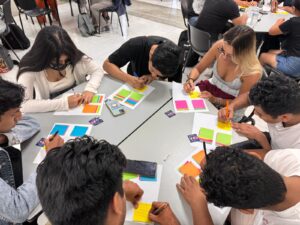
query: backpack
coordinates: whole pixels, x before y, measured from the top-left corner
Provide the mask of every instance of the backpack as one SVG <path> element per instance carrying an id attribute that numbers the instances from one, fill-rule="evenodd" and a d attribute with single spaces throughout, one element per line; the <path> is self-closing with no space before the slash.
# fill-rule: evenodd
<path id="1" fill-rule="evenodd" d="M 188 32 L 189 31 L 186 30 L 182 31 L 179 37 L 178 44 L 178 46 L 182 48 L 184 51 L 184 62 L 187 61 L 186 65 L 187 67 L 191 67 L 195 66 L 198 62 L 199 56 L 198 54 L 192 51 L 192 53 L 189 58 L 187 58 L 188 52 L 191 47 L 191 46 L 188 39 Z"/>
<path id="2" fill-rule="evenodd" d="M 11 58 L 10 54 L 9 54 L 7 49 L 2 46 L 0 46 L 0 73 L 5 73 L 9 71 L 13 68 L 14 64 L 13 60 Z"/>
<path id="3" fill-rule="evenodd" d="M 4 41 L 2 37 L 1 39 L 3 44 L 5 48 L 10 48 L 7 43 L 8 42 L 14 50 L 15 49 L 22 49 L 22 50 L 26 49 L 30 47 L 30 42 L 29 40 L 23 31 L 18 25 L 14 24 L 8 24 L 10 30 L 9 33 L 4 36 L 5 40 Z"/>
<path id="4" fill-rule="evenodd" d="M 96 32 L 96 31 L 93 24 L 91 18 L 87 15 L 89 14 L 79 14 L 78 17 L 78 28 L 82 36 L 85 37 L 91 36 L 95 34 Z"/>

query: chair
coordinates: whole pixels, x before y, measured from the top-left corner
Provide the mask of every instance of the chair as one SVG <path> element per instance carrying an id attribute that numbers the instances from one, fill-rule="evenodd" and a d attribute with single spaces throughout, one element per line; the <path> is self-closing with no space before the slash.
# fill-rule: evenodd
<path id="1" fill-rule="evenodd" d="M 194 0 L 181 0 L 181 9 L 184 22 L 184 24 L 188 29 L 188 19 L 195 16 L 197 16 L 199 15 L 195 13 L 192 6 Z"/>
<path id="2" fill-rule="evenodd" d="M 48 15 L 50 25 L 52 25 L 51 13 L 51 9 L 48 6 L 47 2 L 45 0 L 45 8 L 38 8 L 37 4 L 36 4 L 35 0 L 15 0 L 15 3 L 19 11 L 19 16 L 20 22 L 23 30 L 24 32 L 24 29 L 21 17 L 21 13 L 23 13 L 31 18 L 33 25 L 34 23 L 33 18 L 31 17 L 35 17 Z M 40 27 L 42 28 L 41 24 Z M 44 25 L 45 27 L 45 22 Z"/>
<path id="3" fill-rule="evenodd" d="M 4 18 L 5 26 L 6 26 L 5 30 L 1 33 L 0 32 L 0 36 L 5 43 L 9 46 L 9 48 L 20 62 L 20 59 L 8 41 L 6 40 L 5 35 L 7 35 L 10 31 L 9 24 L 15 23 L 16 24 L 15 20 L 13 18 L 11 10 L 11 0 L 1 0 L 0 3 L 0 5 L 2 5 L 3 14 Z M 16 39 L 18 43 L 21 47 L 22 45 L 21 43 L 12 31 L 11 33 L 14 37 L 15 41 Z"/>
<path id="4" fill-rule="evenodd" d="M 186 58 L 188 59 L 192 53 L 193 52 L 197 53 L 200 57 L 203 57 L 205 53 L 209 50 L 212 45 L 212 40 L 211 35 L 207 32 L 201 30 L 189 24 L 188 25 L 188 29 L 190 45 L 191 45 L 189 49 L 188 54 Z M 184 71 L 186 66 L 187 60 L 186 60 L 184 64 L 182 72 L 183 71 Z"/>
<path id="5" fill-rule="evenodd" d="M 263 75 L 266 77 L 270 76 L 272 74 L 279 75 L 281 75 L 288 76 L 286 75 L 282 72 L 277 69 L 272 67 L 268 65 L 264 65 L 263 68 Z M 300 78 L 291 78 L 293 79 L 300 84 Z"/>
<path id="6" fill-rule="evenodd" d="M 72 4 L 72 1 L 76 2 L 77 6 L 78 6 L 78 10 L 80 14 L 83 14 L 83 12 L 81 12 L 81 10 L 79 0 L 69 0 L 69 3 L 71 12 L 71 16 L 74 16 Z M 88 0 L 88 1 L 89 11 L 90 9 L 90 0 Z"/>

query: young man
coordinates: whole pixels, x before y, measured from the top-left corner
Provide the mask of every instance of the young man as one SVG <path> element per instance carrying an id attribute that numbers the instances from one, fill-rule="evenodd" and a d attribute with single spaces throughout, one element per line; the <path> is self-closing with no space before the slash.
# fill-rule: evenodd
<path id="1" fill-rule="evenodd" d="M 284 35 L 285 39 L 282 45 L 282 49 L 278 50 L 271 50 L 266 53 L 262 53 L 260 57 L 260 61 L 262 65 L 266 64 L 280 71 L 286 75 L 296 79 L 300 79 L 300 28 L 299 30 L 300 24 L 300 0 L 294 0 L 292 9 L 295 16 L 286 21 L 283 19 L 278 19 L 276 23 L 269 29 L 269 34 L 273 36 Z"/>
<path id="2" fill-rule="evenodd" d="M 120 225 L 124 223 L 126 212 L 126 199 L 131 201 L 136 207 L 143 193 L 139 186 L 130 181 L 122 182 L 122 173 L 126 163 L 126 158 L 117 146 L 112 145 L 103 140 L 98 141 L 87 136 L 67 142 L 64 146 L 50 151 L 43 162 L 37 169 L 37 186 L 39 197 L 45 213 L 52 225 L 83 225 L 87 224 L 100 225 Z M 157 216 L 150 213 L 150 218 L 156 222 L 163 221 L 162 225 L 177 225 L 179 224 L 169 206 Z M 154 202 L 152 211 L 161 206 L 161 203 Z"/>
<path id="3" fill-rule="evenodd" d="M 38 204 L 38 198 L 35 183 L 36 173 L 32 174 L 28 180 L 23 184 L 22 171 L 21 153 L 11 146 L 25 141 L 33 136 L 40 128 L 39 124 L 33 119 L 29 117 L 23 117 L 19 109 L 24 97 L 24 90 L 21 86 L 11 83 L 0 78 L 0 203 L 0 225 L 9 225 L 13 223 L 21 223 L 25 221 L 31 212 Z M 50 144 L 56 143 L 56 139 Z M 48 149 L 52 148 L 48 145 Z"/>
<path id="4" fill-rule="evenodd" d="M 164 79 L 168 78 L 169 81 L 181 82 L 183 59 L 183 52 L 179 47 L 169 40 L 165 38 L 156 36 L 141 36 L 130 39 L 126 42 L 106 59 L 103 65 L 104 70 L 110 75 L 130 85 L 135 88 L 141 88 L 155 79 Z M 120 68 L 126 65 L 128 62 L 127 73 L 122 71 Z"/>
<path id="5" fill-rule="evenodd" d="M 256 114 L 268 124 L 270 137 L 271 137 L 271 142 L 270 144 L 266 136 L 258 129 L 254 126 L 243 123 L 233 123 L 232 126 L 237 132 L 247 137 L 247 138 L 256 140 L 264 150 L 276 149 L 295 148 L 300 149 L 300 140 L 299 136 L 300 130 L 300 88 L 296 81 L 283 75 L 273 75 L 264 79 L 263 79 L 254 86 L 249 92 L 239 96 L 228 106 L 229 115 L 226 115 L 227 111 L 225 107 L 219 111 L 219 119 L 224 120 L 231 119 L 235 110 L 245 107 L 249 105 L 254 105 Z"/>
<path id="6" fill-rule="evenodd" d="M 231 225 L 300 225 L 300 149 L 290 149 L 276 150 L 268 152 L 263 161 L 238 149 L 227 147 L 220 147 L 208 155 L 203 172 L 200 176 L 201 183 L 200 184 L 192 177 L 185 176 L 177 186 L 192 209 L 194 221 L 194 225 L 213 225 L 212 221 L 207 208 L 207 201 L 212 203 L 220 207 L 233 207 L 235 209 L 231 215 Z M 244 214 L 254 213 L 251 217 Z M 237 209 L 244 213 L 237 213 Z"/>

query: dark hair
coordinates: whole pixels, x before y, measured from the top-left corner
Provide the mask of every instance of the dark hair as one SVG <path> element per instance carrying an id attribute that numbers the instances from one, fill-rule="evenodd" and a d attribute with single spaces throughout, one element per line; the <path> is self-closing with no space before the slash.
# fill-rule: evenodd
<path id="1" fill-rule="evenodd" d="M 0 79 L 0 116 L 4 114 L 6 112 L 11 109 L 18 108 L 20 107 L 22 102 L 23 102 L 24 96 L 24 91 L 23 87 L 17 84 L 6 81 L 1 78 Z"/>
<path id="2" fill-rule="evenodd" d="M 17 76 L 17 80 L 21 74 L 27 72 L 38 72 L 43 70 L 49 67 L 51 61 L 56 60 L 57 65 L 60 57 L 63 54 L 67 55 L 70 62 L 73 67 L 80 61 L 84 54 L 77 48 L 68 34 L 64 29 L 58 26 L 47 26 L 40 30 L 31 49 L 21 60 L 19 66 L 19 70 Z"/>
<path id="3" fill-rule="evenodd" d="M 39 198 L 44 211 L 52 225 L 70 225 L 103 224 L 106 218 L 109 205 L 116 191 L 123 197 L 122 178 L 122 171 L 126 164 L 126 158 L 117 146 L 112 145 L 103 140 L 98 141 L 90 137 L 86 136 L 69 141 L 59 148 L 55 148 L 49 152 L 43 162 L 38 166 L 36 182 Z"/>
<path id="4" fill-rule="evenodd" d="M 300 114 L 300 88 L 296 81 L 284 75 L 279 75 L 275 74 L 263 79 L 252 87 L 250 91 L 249 96 L 250 103 L 256 106 L 260 106 L 264 112 L 270 115 L 274 118 L 280 115 L 287 113 Z"/>
<path id="5" fill-rule="evenodd" d="M 175 76 L 183 63 L 183 54 L 182 49 L 173 43 L 173 42 L 167 40 L 160 44 L 159 44 L 157 48 L 155 49 L 151 58 L 152 64 L 154 68 L 161 72 L 162 75 L 169 78 Z"/>
<path id="6" fill-rule="evenodd" d="M 255 157 L 244 152 L 240 149 L 236 149 L 231 147 L 219 147 L 207 156 L 207 162 L 200 177 L 201 181 L 200 185 L 205 190 L 207 200 L 220 207 L 225 207 L 227 206 L 239 209 L 256 209 L 273 205 L 283 201 L 287 190 L 281 175 L 275 171 L 262 161 Z"/>
<path id="7" fill-rule="evenodd" d="M 299 12 L 300 10 L 300 0 L 293 0 L 293 4 L 292 4 Z"/>

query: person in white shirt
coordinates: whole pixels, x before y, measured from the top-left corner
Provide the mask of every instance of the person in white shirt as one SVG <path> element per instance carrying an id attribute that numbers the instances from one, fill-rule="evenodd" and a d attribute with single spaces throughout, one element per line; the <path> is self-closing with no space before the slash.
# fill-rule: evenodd
<path id="1" fill-rule="evenodd" d="M 82 103 L 89 103 L 99 87 L 103 76 L 103 72 L 100 64 L 87 56 L 77 48 L 66 31 L 60 27 L 56 26 L 49 26 L 42 29 L 38 34 L 30 51 L 21 59 L 17 76 L 18 83 L 25 87 L 25 99 L 21 109 L 24 112 L 37 112 L 60 111 L 67 110 L 75 107 Z M 56 99 L 51 99 L 70 89 L 81 83 L 86 82 L 89 76 L 89 79 L 83 93 L 66 96 Z"/>
<path id="2" fill-rule="evenodd" d="M 192 208 L 194 225 L 213 225 L 207 206 L 208 201 L 220 207 L 230 207 L 234 208 L 236 213 L 231 218 L 231 224 L 236 225 L 293 225 L 300 224 L 300 149 L 286 149 L 269 151 L 265 156 L 264 161 L 239 149 L 230 147 L 219 147 L 207 156 L 203 171 L 200 177 L 201 183 L 197 182 L 195 178 L 186 176 L 181 179 L 181 183 L 176 186 L 183 195 L 185 199 Z M 244 216 L 251 213 L 254 216 Z M 238 211 L 240 211 L 240 215 L 236 216 Z"/>
<path id="3" fill-rule="evenodd" d="M 245 123 L 233 123 L 232 125 L 235 130 L 242 135 L 246 136 L 247 138 L 256 140 L 259 144 L 258 148 L 267 151 L 271 149 L 278 149 L 295 148 L 300 149 L 300 87 L 296 81 L 283 75 L 273 75 L 260 81 L 251 89 L 249 93 L 244 93 L 234 100 L 229 104 L 228 111 L 224 108 L 219 111 L 219 120 L 230 120 L 233 116 L 235 110 L 245 107 L 249 105 L 254 105 L 255 113 L 268 124 L 271 141 L 270 143 L 265 135 L 256 127 Z"/>

